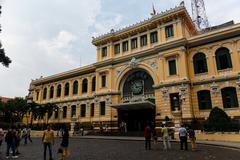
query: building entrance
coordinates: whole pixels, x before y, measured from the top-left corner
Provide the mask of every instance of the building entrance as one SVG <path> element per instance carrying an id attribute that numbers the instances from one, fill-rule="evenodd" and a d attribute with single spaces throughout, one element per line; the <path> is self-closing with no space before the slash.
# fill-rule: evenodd
<path id="1" fill-rule="evenodd" d="M 124 122 L 126 123 L 127 131 L 143 131 L 147 123 L 154 123 L 155 121 L 155 109 L 148 109 L 130 110 L 120 110 L 119 108 L 118 112 L 119 122 L 120 125 L 123 121 Z"/>
<path id="2" fill-rule="evenodd" d="M 125 77 L 125 78 L 120 85 L 121 96 L 121 100 L 120 103 L 115 104 L 111 105 L 113 108 L 117 109 L 118 113 L 118 120 L 120 128 L 124 123 L 125 128 L 127 128 L 127 131 L 133 131 L 142 132 L 147 123 L 154 123 L 155 121 L 155 100 L 154 89 L 153 87 L 154 83 L 152 78 L 149 74 L 149 73 L 141 69 L 133 69 L 135 70 L 129 72 Z"/>

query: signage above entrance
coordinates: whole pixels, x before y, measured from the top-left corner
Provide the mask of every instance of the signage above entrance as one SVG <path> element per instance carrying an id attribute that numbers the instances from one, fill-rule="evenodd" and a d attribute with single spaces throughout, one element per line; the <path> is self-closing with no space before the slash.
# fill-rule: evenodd
<path id="1" fill-rule="evenodd" d="M 149 101 L 141 101 L 143 102 L 138 102 L 124 103 L 112 105 L 110 106 L 116 109 L 125 110 L 133 110 L 148 109 L 155 109 L 155 104 Z"/>

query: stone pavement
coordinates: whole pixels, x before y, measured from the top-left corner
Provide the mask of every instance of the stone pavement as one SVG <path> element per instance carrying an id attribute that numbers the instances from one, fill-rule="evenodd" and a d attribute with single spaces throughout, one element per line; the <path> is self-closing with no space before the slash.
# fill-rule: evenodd
<path id="1" fill-rule="evenodd" d="M 183 151 L 179 150 L 179 143 L 176 142 L 172 143 L 172 149 L 168 151 L 163 150 L 163 146 L 162 142 L 158 143 L 160 144 L 152 145 L 152 150 L 148 151 L 144 150 L 144 142 L 142 137 L 132 137 L 130 140 L 130 137 L 117 137 L 120 139 L 109 139 L 112 137 L 84 137 L 78 138 L 80 137 L 74 137 L 70 139 L 70 147 L 71 156 L 67 159 L 72 160 L 193 160 L 191 159 L 198 160 L 239 160 L 240 151 L 235 149 L 229 149 L 220 147 L 204 145 L 199 144 L 197 152 L 187 151 Z M 43 160 L 43 155 L 41 142 L 41 138 L 34 138 L 33 143 L 25 146 L 21 144 L 20 151 L 19 160 Z M 54 144 L 55 160 L 59 159 L 57 156 L 56 152 L 58 148 L 61 141 L 60 137 L 55 139 L 56 144 Z M 0 160 L 4 160 L 5 154 L 5 148 L 6 146 L 4 142 L 1 149 Z"/>
<path id="2" fill-rule="evenodd" d="M 114 140 L 118 140 L 135 141 L 144 141 L 144 137 L 135 137 L 119 136 L 78 136 L 78 138 L 89 139 L 97 139 Z M 218 141 L 204 141 L 200 140 L 202 141 L 197 141 L 197 144 L 208 145 L 223 147 L 227 147 L 235 149 L 240 149 L 240 142 L 234 142 Z M 172 142 L 179 142 L 176 140 L 172 140 Z M 159 140 L 161 140 L 160 138 Z"/>

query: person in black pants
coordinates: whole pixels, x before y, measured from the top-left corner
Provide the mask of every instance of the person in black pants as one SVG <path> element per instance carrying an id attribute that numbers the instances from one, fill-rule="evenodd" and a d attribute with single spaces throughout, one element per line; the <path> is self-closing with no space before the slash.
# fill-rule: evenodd
<path id="1" fill-rule="evenodd" d="M 67 128 L 65 128 L 64 131 L 62 138 L 61 146 L 63 150 L 62 153 L 62 159 L 60 160 L 64 160 L 68 157 L 69 153 L 68 149 L 69 143 L 69 132 Z"/>
<path id="2" fill-rule="evenodd" d="M 146 151 L 147 149 L 151 150 L 151 135 L 152 131 L 149 125 L 147 125 L 144 130 L 145 143 L 145 147 Z"/>
<path id="3" fill-rule="evenodd" d="M 188 150 L 187 136 L 187 132 L 186 128 L 182 125 L 180 129 L 179 127 L 179 132 L 180 146 L 182 151 L 183 149 L 183 144 L 185 146 L 185 150 Z"/>

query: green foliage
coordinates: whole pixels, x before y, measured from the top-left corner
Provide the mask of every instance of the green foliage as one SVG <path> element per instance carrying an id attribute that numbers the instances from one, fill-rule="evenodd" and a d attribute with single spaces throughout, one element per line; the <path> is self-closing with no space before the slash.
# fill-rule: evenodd
<path id="1" fill-rule="evenodd" d="M 5 51 L 2 47 L 2 45 L 0 42 L 0 64 L 1 62 L 3 66 L 4 65 L 6 67 L 8 67 L 11 62 L 11 59 L 7 56 L 5 55 Z"/>
<path id="2" fill-rule="evenodd" d="M 205 130 L 208 131 L 222 131 L 220 132 L 229 131 L 235 131 L 239 130 L 239 124 L 232 121 L 230 117 L 221 109 L 217 107 L 214 107 L 210 113 L 209 117 L 206 124 L 205 125 Z"/>
<path id="3" fill-rule="evenodd" d="M 1 102 L 0 105 L 0 111 L 3 117 L 3 121 L 6 122 L 12 123 L 17 122 L 22 120 L 24 115 L 28 112 L 28 106 L 26 100 L 22 98 L 15 98 L 5 103 Z"/>
<path id="4" fill-rule="evenodd" d="M 32 126 L 33 119 L 43 119 L 47 114 L 47 124 L 48 122 L 48 121 L 53 114 L 53 111 L 58 107 L 54 104 L 52 104 L 50 103 L 41 105 L 34 102 L 28 104 L 26 99 L 20 98 L 19 99 L 18 97 L 11 100 L 6 103 L 0 102 L 0 113 L 3 117 L 3 121 L 8 123 L 13 124 L 16 122 L 22 122 L 22 121 L 24 117 L 27 113 L 31 113 L 31 123 L 30 125 Z"/>

